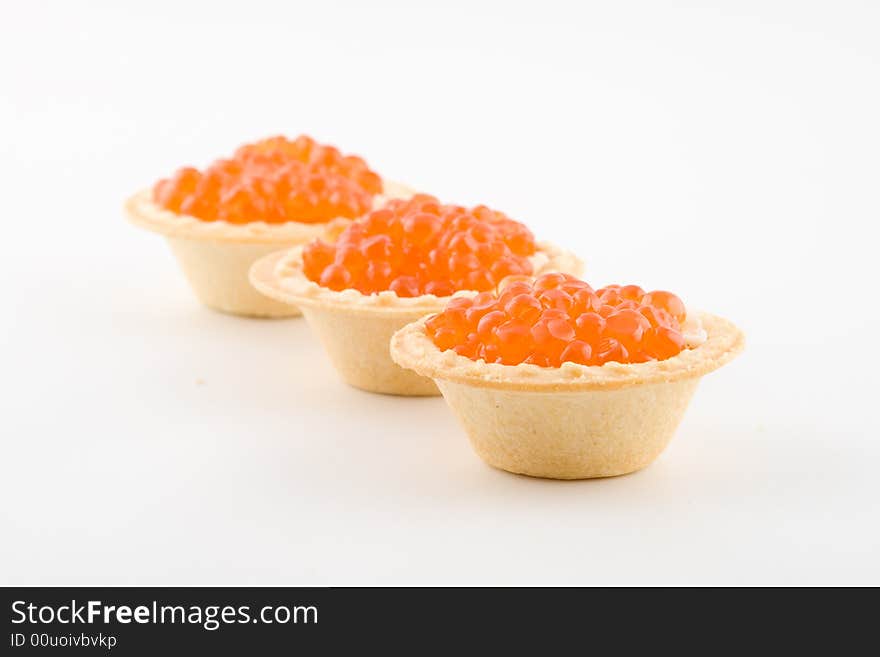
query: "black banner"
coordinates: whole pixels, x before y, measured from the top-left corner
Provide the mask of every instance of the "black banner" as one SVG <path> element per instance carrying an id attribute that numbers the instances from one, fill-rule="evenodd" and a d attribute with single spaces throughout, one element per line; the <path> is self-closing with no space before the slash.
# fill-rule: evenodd
<path id="1" fill-rule="evenodd" d="M 716 648 L 749 647 L 777 645 L 788 650 L 808 633 L 812 647 L 820 646 L 838 605 L 784 592 L 729 591 L 641 589 L 474 589 L 227 588 L 34 588 L 2 588 L 4 629 L 1 654 L 13 655 L 47 650 L 55 653 L 135 655 L 180 654 L 272 654 L 295 651 L 305 654 L 352 654 L 352 648 L 392 648 L 412 656 L 442 647 L 451 654 L 470 653 L 476 639 L 497 649 L 503 645 L 545 653 L 566 646 L 595 646 L 609 643 L 630 649 L 642 645 L 648 648 L 702 646 L 704 654 L 715 654 Z M 853 639 L 873 624 L 867 607 L 849 618 L 846 639 Z"/>

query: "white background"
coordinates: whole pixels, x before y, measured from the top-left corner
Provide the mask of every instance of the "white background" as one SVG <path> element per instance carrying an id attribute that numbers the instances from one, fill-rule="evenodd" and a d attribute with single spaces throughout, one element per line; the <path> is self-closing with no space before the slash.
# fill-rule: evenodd
<path id="1" fill-rule="evenodd" d="M 876 227 L 880 214 L 880 4 L 869 2 L 540 3 L 260 3 L 4 2 L 0 23 L 0 132 L 2 409 L 0 475 L 0 584 L 880 584 L 880 447 L 877 404 L 879 306 Z M 255 137 L 301 131 L 361 154 L 382 174 L 458 203 L 487 203 L 530 225 L 539 236 L 567 245 L 584 256 L 590 283 L 622 282 L 675 290 L 691 305 L 727 316 L 746 329 L 750 344 L 741 359 L 705 379 L 671 447 L 651 468 L 630 477 L 569 483 L 535 480 L 492 470 L 477 458 L 442 400 L 375 396 L 342 385 L 303 321 L 253 321 L 216 314 L 197 305 L 161 239 L 125 224 L 120 207 L 125 196 L 183 164 L 202 165 Z"/>

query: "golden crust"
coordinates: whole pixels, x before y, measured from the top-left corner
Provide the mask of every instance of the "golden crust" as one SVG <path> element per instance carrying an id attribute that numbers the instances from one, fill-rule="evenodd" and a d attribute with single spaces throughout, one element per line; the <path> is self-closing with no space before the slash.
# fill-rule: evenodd
<path id="1" fill-rule="evenodd" d="M 491 466 L 519 474 L 556 479 L 577 479 L 623 475 L 646 467 L 665 449 L 682 419 L 700 379 L 696 378 L 669 383 L 626 387 L 614 390 L 605 389 L 547 393 L 498 389 L 442 380 L 435 381 L 448 404 L 463 426 L 475 452 Z"/>
<path id="2" fill-rule="evenodd" d="M 139 227 L 171 237 L 216 242 L 258 244 L 276 244 L 281 248 L 287 245 L 307 242 L 313 239 L 338 232 L 350 223 L 350 219 L 340 217 L 323 223 L 304 223 L 292 221 L 279 224 L 270 224 L 263 222 L 253 222 L 246 224 L 233 224 L 223 221 L 207 222 L 191 216 L 178 214 L 163 208 L 152 201 L 152 190 L 145 188 L 131 197 L 124 204 L 126 215 L 131 222 Z M 395 198 L 407 198 L 413 195 L 413 190 L 401 184 L 385 181 L 383 194 L 374 198 L 374 207 L 378 208 L 388 200 Z"/>
<path id="3" fill-rule="evenodd" d="M 256 289 L 274 300 L 298 306 L 323 344 L 332 362 L 344 380 L 355 387 L 378 393 L 402 395 L 436 395 L 440 393 L 434 382 L 394 363 L 389 352 L 391 336 L 401 328 L 427 314 L 439 312 L 450 298 L 431 295 L 403 298 L 390 291 L 366 296 L 355 290 L 332 291 L 309 280 L 302 272 L 302 245 L 286 251 L 274 253 L 257 261 L 251 268 L 250 281 Z M 574 256 L 546 244 L 536 260 L 542 268 L 564 267 L 572 273 L 580 272 L 580 261 Z M 460 291 L 456 295 L 472 295 L 476 292 Z"/>
<path id="4" fill-rule="evenodd" d="M 329 358 L 343 380 L 354 387 L 377 393 L 410 396 L 439 395 L 439 390 L 433 381 L 396 365 L 391 358 L 389 348 L 391 336 L 398 330 L 407 324 L 418 319 L 423 314 L 420 310 L 409 313 L 353 313 L 347 308 L 307 305 L 303 305 L 301 309 L 312 331 L 322 343 Z"/>
<path id="5" fill-rule="evenodd" d="M 460 291 L 449 297 L 438 297 L 430 294 L 413 297 L 400 297 L 392 291 L 384 291 L 377 294 L 365 295 L 354 289 L 335 291 L 323 287 L 307 278 L 302 271 L 302 246 L 296 246 L 288 250 L 270 255 L 255 263 L 250 274 L 251 283 L 265 295 L 277 300 L 301 306 L 319 306 L 344 309 L 354 312 L 360 312 L 411 315 L 415 312 L 432 313 L 441 310 L 452 297 L 477 294 L 472 291 Z M 538 252 L 531 258 L 537 274 L 548 272 L 562 272 L 578 275 L 582 272 L 582 262 L 573 254 L 548 243 L 538 243 Z"/>
<path id="6" fill-rule="evenodd" d="M 250 285 L 248 274 L 251 264 L 259 258 L 276 250 L 278 245 L 207 241 L 169 237 L 165 238 L 178 261 L 196 296 L 204 305 L 219 311 L 244 316 L 274 318 L 299 316 L 300 312 L 296 307 L 269 298 L 261 294 Z"/>
<path id="7" fill-rule="evenodd" d="M 429 378 L 480 387 L 514 391 L 551 392 L 572 392 L 598 390 L 612 390 L 644 385 L 675 382 L 700 377 L 722 366 L 736 356 L 744 348 L 744 334 L 732 323 L 722 318 L 705 313 L 695 314 L 707 334 L 705 342 L 666 360 L 632 364 L 611 362 L 601 366 L 586 366 L 568 362 L 557 368 L 546 368 L 528 364 L 511 366 L 474 361 L 449 350 L 441 352 L 425 332 L 425 316 L 396 332 L 391 341 L 391 356 L 396 363 Z"/>

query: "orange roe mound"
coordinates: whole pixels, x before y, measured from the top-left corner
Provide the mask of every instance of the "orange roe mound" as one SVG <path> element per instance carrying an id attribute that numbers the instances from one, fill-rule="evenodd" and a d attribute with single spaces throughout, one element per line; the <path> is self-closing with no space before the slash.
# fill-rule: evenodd
<path id="1" fill-rule="evenodd" d="M 366 295 L 391 290 L 401 297 L 413 297 L 425 294 L 448 296 L 459 290 L 481 291 L 494 289 L 501 280 L 510 275 L 529 275 L 534 270 L 528 256 L 535 254 L 534 236 L 524 225 L 484 206 L 468 209 L 461 206 L 440 204 L 433 196 L 419 194 L 408 200 L 395 200 L 349 225 L 332 245 L 318 240 L 303 249 L 303 271 L 309 279 L 332 290 L 355 289 Z"/>
<path id="2" fill-rule="evenodd" d="M 235 224 L 242 224 L 261 221 L 272 224 L 294 221 L 306 223 L 324 222 L 338 217 L 355 218 L 372 209 L 373 197 L 383 191 L 382 179 L 358 156 L 342 154 L 333 146 L 319 144 L 309 137 L 304 135 L 292 140 L 279 136 L 241 146 L 230 159 L 219 159 L 203 171 L 188 167 L 179 169 L 171 178 L 160 180 L 153 188 L 153 198 L 156 203 L 173 212 L 192 216 L 204 221 L 220 220 Z"/>
<path id="3" fill-rule="evenodd" d="M 636 285 L 612 285 L 596 290 L 585 282 L 566 274 L 550 273 L 533 280 L 512 279 L 503 283 L 499 292 L 485 291 L 472 298 L 454 298 L 443 311 L 431 317 L 425 324 L 428 335 L 440 350 L 451 350 L 470 359 L 507 365 L 528 363 L 544 367 L 558 367 L 566 361 L 586 365 L 601 365 L 607 362 L 636 363 L 667 359 L 681 352 L 685 344 L 681 327 L 686 317 L 685 306 L 675 294 L 663 291 L 646 292 Z"/>

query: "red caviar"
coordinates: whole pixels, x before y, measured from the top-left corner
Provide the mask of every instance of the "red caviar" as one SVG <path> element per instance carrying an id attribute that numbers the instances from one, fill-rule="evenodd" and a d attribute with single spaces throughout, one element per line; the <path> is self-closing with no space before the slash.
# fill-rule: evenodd
<path id="1" fill-rule="evenodd" d="M 280 136 L 241 146 L 230 159 L 219 159 L 203 171 L 188 167 L 180 169 L 170 178 L 161 180 L 154 186 L 153 197 L 156 203 L 173 212 L 192 216 L 205 221 L 221 220 L 236 224 L 261 221 L 273 224 L 294 221 L 309 223 L 324 222 L 337 217 L 355 218 L 371 210 L 374 196 L 382 192 L 382 179 L 369 168 L 361 157 L 343 154 L 333 146 L 319 144 L 309 137 L 303 135 L 293 140 Z"/>
<path id="2" fill-rule="evenodd" d="M 425 294 L 448 296 L 459 290 L 489 291 L 508 275 L 530 275 L 533 270 L 529 256 L 535 253 L 534 236 L 524 225 L 484 206 L 468 209 L 460 206 L 440 204 L 433 196 L 419 194 L 408 200 L 395 200 L 349 225 L 332 245 L 316 240 L 303 250 L 303 270 L 309 279 L 333 290 L 352 288 L 366 294 L 390 290 L 403 298 Z"/>
<path id="3" fill-rule="evenodd" d="M 667 359 L 681 352 L 685 345 L 681 327 L 686 317 L 685 305 L 675 294 L 663 291 L 646 292 L 637 286 L 612 285 L 595 290 L 585 282 L 566 274 L 550 273 L 533 280 L 507 280 L 499 292 L 485 291 L 472 298 L 454 298 L 444 311 L 431 317 L 426 323 L 427 334 L 440 350 L 450 349 L 471 359 L 508 365 L 528 363 L 546 367 L 557 367 L 567 361 L 584 365 L 601 365 L 607 362 L 633 363 Z"/>

